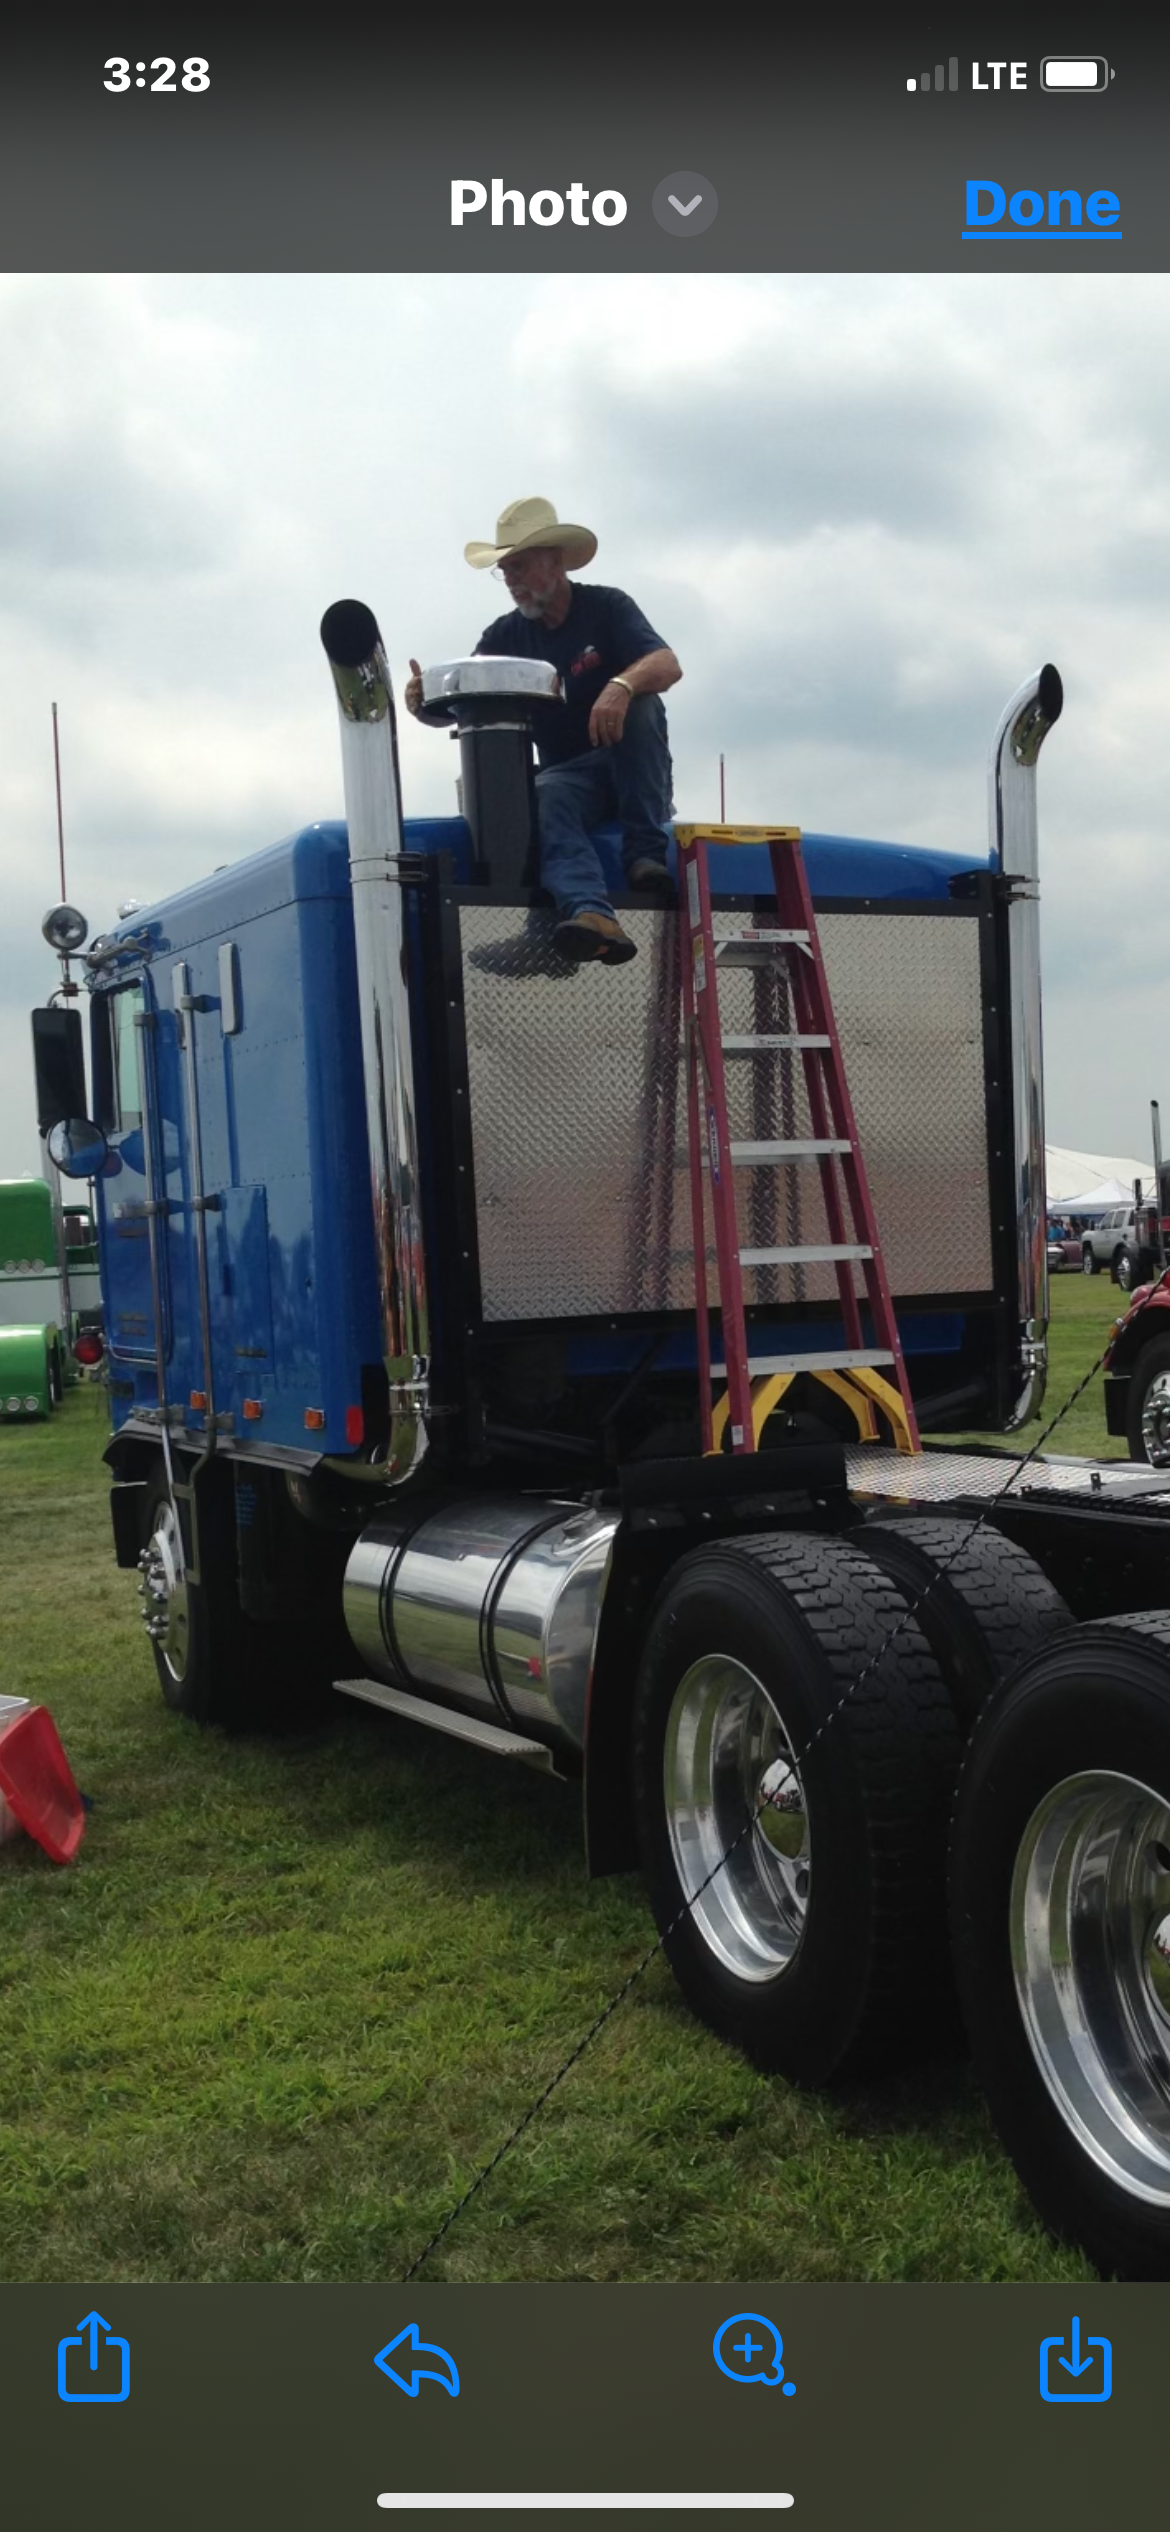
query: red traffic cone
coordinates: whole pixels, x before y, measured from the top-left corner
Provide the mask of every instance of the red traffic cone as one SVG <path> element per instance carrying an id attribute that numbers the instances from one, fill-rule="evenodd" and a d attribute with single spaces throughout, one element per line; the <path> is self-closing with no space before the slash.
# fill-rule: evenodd
<path id="1" fill-rule="evenodd" d="M 32 1706 L 0 1728 L 0 1795 L 16 1819 L 54 1861 L 63 1863 L 73 1860 L 85 1829 L 84 1807 L 51 1716 L 44 1708 Z"/>

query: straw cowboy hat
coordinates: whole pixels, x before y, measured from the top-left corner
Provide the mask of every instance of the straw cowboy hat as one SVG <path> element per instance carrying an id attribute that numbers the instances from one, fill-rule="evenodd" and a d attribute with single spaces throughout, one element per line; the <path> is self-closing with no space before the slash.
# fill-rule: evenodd
<path id="1" fill-rule="evenodd" d="M 536 548 L 559 548 L 567 569 L 583 568 L 597 551 L 597 536 L 582 526 L 559 522 L 553 504 L 540 497 L 513 502 L 501 513 L 497 524 L 496 543 L 470 542 L 464 548 L 465 560 L 476 570 L 488 569 L 517 553 Z"/>

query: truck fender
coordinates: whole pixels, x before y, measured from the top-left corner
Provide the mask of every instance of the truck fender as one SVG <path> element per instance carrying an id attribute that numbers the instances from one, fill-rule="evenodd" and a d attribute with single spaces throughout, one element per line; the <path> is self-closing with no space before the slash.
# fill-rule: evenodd
<path id="1" fill-rule="evenodd" d="M 638 1869 L 639 1854 L 632 1788 L 631 1728 L 635 1682 L 650 1610 L 666 1574 L 693 1540 L 685 1530 L 660 1531 L 635 1527 L 627 1514 L 614 1536 L 608 1582 L 601 1608 L 586 1703 L 584 1752 L 583 1811 L 587 1870 L 591 1878 Z"/>
<path id="2" fill-rule="evenodd" d="M 1155 1335 L 1166 1332 L 1167 1322 L 1166 1314 L 1170 1309 L 1170 1270 L 1159 1282 L 1136 1293 L 1124 1315 L 1118 1322 L 1104 1362 L 1105 1377 L 1130 1372 L 1142 1345 Z"/>

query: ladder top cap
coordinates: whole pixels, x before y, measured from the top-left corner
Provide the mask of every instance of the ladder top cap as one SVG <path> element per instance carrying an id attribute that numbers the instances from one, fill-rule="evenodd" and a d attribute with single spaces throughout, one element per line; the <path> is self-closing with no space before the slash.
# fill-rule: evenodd
<path id="1" fill-rule="evenodd" d="M 710 844 L 730 844 L 783 842 L 800 843 L 802 830 L 795 826 L 752 826 L 678 824 L 674 829 L 678 844 L 685 847 L 700 840 Z"/>

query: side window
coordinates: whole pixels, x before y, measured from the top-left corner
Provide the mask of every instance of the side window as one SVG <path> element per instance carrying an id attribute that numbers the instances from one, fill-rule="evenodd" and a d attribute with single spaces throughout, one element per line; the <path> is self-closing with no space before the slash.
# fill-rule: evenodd
<path id="1" fill-rule="evenodd" d="M 104 1011 L 95 1011 L 94 1072 L 99 1124 L 107 1134 L 135 1129 L 143 1121 L 139 1071 L 141 1034 L 134 1026 L 135 1016 L 145 1007 L 142 984 L 135 982 L 103 997 Z"/>

